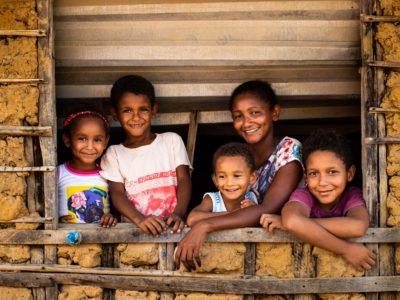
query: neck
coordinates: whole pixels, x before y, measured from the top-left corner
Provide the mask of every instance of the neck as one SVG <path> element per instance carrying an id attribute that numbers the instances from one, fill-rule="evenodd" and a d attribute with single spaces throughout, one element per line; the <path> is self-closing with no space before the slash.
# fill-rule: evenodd
<path id="1" fill-rule="evenodd" d="M 271 133 L 271 134 L 267 136 L 262 140 L 259 143 L 250 145 L 253 151 L 253 152 L 255 159 L 257 169 L 265 163 L 266 161 L 274 151 L 279 139 L 276 137 Z"/>
<path id="2" fill-rule="evenodd" d="M 81 171 L 95 171 L 98 169 L 96 164 L 95 162 L 91 163 L 84 163 L 78 162 L 73 159 L 70 161 L 69 162 L 69 166 L 74 169 Z"/>
<path id="3" fill-rule="evenodd" d="M 123 144 L 125 147 L 132 148 L 136 148 L 147 145 L 153 142 L 156 137 L 156 136 L 154 133 L 150 132 L 149 133 L 138 137 L 130 136 L 127 137 Z"/>

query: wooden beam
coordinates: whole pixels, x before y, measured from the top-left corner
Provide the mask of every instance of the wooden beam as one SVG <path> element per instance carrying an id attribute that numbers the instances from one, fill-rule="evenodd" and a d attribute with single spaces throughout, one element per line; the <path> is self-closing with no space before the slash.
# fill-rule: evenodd
<path id="1" fill-rule="evenodd" d="M 156 286 L 158 291 L 174 292 L 178 291 L 187 292 L 210 292 L 242 294 L 295 294 L 318 293 L 351 293 L 398 291 L 400 284 L 400 277 L 396 276 L 367 277 L 337 278 L 325 278 L 289 279 L 249 276 L 245 278 L 229 278 L 219 275 L 215 275 L 211 278 L 194 278 L 190 276 L 145 276 L 141 275 L 133 276 L 86 274 L 22 272 L 23 273 L 7 272 L 0 272 L 0 285 L 23 287 L 38 287 L 45 286 L 50 287 L 56 284 L 93 285 L 105 288 L 117 289 L 141 290 L 146 291 L 153 290 Z"/>
<path id="2" fill-rule="evenodd" d="M 56 169 L 55 168 L 54 166 L 48 166 L 30 167 L 16 167 L 4 166 L 0 166 L 0 172 L 52 172 Z"/>
<path id="3" fill-rule="evenodd" d="M 36 218 L 25 217 L 21 218 L 12 220 L 0 220 L 0 223 L 45 223 L 52 222 L 53 220 L 53 218 Z"/>
<path id="4" fill-rule="evenodd" d="M 385 16 L 369 15 L 361 14 L 360 16 L 361 22 L 400 22 L 400 17 L 398 16 Z"/>
<path id="5" fill-rule="evenodd" d="M 35 84 L 42 83 L 45 81 L 41 79 L 0 79 L 0 84 L 20 84 L 18 83 L 25 84 Z"/>
<path id="6" fill-rule="evenodd" d="M 1 31 L 0 29 L 0 36 L 18 36 L 37 37 L 42 37 L 46 36 L 46 31 L 42 30 L 6 30 L 2 29 Z"/>
<path id="7" fill-rule="evenodd" d="M 70 225 L 57 230 L 17 230 L 9 229 L 0 231 L 0 244 L 22 244 L 41 245 L 39 244 L 51 245 L 66 244 L 66 234 L 75 230 L 79 231 L 82 237 L 82 244 L 91 243 L 178 243 L 189 229 L 185 229 L 182 233 L 171 234 L 167 232 L 163 232 L 159 237 L 146 236 L 142 231 L 133 225 L 127 224 L 119 224 L 114 228 L 102 228 L 98 226 L 92 226 L 86 224 L 82 226 L 77 226 Z M 212 233 L 207 236 L 207 241 L 212 242 L 223 242 L 227 243 L 234 242 L 281 243 L 292 242 L 300 242 L 298 239 L 284 231 L 280 231 L 274 234 L 269 234 L 260 228 L 242 228 L 240 229 L 228 230 Z M 399 228 L 369 228 L 365 236 L 355 239 L 349 239 L 352 241 L 362 243 L 399 243 L 400 239 Z"/>
<path id="8" fill-rule="evenodd" d="M 385 144 L 399 144 L 400 142 L 400 138 L 392 137 L 382 137 L 376 138 L 368 137 L 366 138 L 365 139 L 365 143 L 368 145 Z"/>
<path id="9" fill-rule="evenodd" d="M 48 126 L 8 126 L 0 125 L 0 135 L 17 136 L 51 136 L 52 134 L 52 127 Z"/>

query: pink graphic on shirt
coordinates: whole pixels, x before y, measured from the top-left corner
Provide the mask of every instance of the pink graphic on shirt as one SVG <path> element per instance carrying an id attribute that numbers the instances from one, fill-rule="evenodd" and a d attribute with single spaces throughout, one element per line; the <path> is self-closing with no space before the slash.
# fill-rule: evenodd
<path id="1" fill-rule="evenodd" d="M 86 208 L 86 205 L 87 199 L 84 193 L 82 192 L 78 192 L 74 194 L 71 197 L 72 202 L 71 205 L 73 208 L 78 209 L 81 207 Z"/>

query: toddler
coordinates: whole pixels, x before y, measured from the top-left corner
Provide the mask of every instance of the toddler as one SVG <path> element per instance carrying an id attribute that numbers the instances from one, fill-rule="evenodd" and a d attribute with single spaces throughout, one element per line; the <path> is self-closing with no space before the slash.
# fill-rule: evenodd
<path id="1" fill-rule="evenodd" d="M 111 92 L 112 113 L 115 119 L 119 121 L 126 135 L 125 139 L 122 144 L 110 146 L 101 161 L 101 175 L 109 182 L 111 199 L 115 207 L 123 216 L 123 221 L 134 223 L 146 233 L 157 236 L 169 226 L 172 226 L 172 233 L 181 231 L 184 226 L 184 218 L 191 195 L 191 181 L 189 173 L 190 164 L 184 144 L 179 135 L 171 132 L 156 134 L 151 131 L 151 120 L 157 111 L 154 88 L 152 84 L 144 78 L 136 75 L 129 75 L 119 79 L 114 83 Z"/>
<path id="2" fill-rule="evenodd" d="M 196 207 L 192 211 L 189 215 L 187 222 L 190 227 L 200 220 L 218 215 L 226 214 L 235 210 L 257 204 L 257 197 L 255 193 L 249 190 L 249 186 L 255 182 L 256 176 L 255 162 L 251 150 L 248 145 L 241 143 L 230 143 L 220 147 L 215 153 L 213 159 L 213 181 L 219 191 L 212 193 L 206 193 L 203 197 L 202 202 Z"/>
<path id="3" fill-rule="evenodd" d="M 59 208 L 59 221 L 62 223 L 98 223 L 104 227 L 108 227 L 116 225 L 117 221 L 109 212 L 108 187 L 107 182 L 99 176 L 99 167 L 96 161 L 102 154 L 109 140 L 109 124 L 106 118 L 102 114 L 90 110 L 86 110 L 71 114 L 65 119 L 62 137 L 65 145 L 70 151 L 72 156 L 71 160 L 57 167 L 58 192 Z"/>

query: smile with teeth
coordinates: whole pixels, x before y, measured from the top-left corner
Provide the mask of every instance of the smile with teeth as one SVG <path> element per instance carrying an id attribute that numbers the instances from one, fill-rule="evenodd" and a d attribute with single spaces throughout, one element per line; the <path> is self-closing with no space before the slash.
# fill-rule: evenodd
<path id="1" fill-rule="evenodd" d="M 253 128 L 255 129 L 244 130 L 245 134 L 249 134 L 248 135 L 255 133 L 257 131 L 258 131 L 259 128 Z"/>

